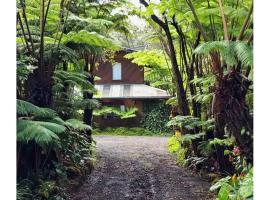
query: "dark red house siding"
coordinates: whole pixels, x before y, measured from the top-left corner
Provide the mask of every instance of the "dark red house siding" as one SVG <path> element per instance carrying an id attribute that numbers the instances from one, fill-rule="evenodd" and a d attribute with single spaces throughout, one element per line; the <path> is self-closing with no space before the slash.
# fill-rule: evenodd
<path id="1" fill-rule="evenodd" d="M 122 80 L 112 80 L 112 63 L 108 62 L 102 63 L 94 73 L 95 75 L 101 78 L 101 80 L 96 81 L 96 84 L 111 84 L 115 83 L 119 84 L 123 83 L 124 84 L 143 84 L 144 82 L 144 70 L 137 65 L 133 63 L 129 60 L 123 57 L 123 56 L 127 54 L 127 52 L 123 51 L 119 51 L 116 55 L 114 59 L 116 62 L 121 63 L 122 67 Z"/>

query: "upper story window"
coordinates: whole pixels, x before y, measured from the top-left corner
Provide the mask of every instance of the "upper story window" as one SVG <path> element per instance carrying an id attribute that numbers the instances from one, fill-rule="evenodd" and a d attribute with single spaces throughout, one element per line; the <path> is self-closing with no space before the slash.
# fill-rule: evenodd
<path id="1" fill-rule="evenodd" d="M 113 77 L 112 79 L 115 80 L 121 80 L 122 78 L 122 71 L 121 67 L 122 69 L 121 63 L 117 63 L 113 65 L 113 75 L 112 73 Z"/>

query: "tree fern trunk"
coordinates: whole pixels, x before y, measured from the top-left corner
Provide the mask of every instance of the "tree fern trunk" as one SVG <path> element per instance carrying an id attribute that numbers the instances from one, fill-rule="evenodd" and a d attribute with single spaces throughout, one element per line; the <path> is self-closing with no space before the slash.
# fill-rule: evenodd
<path id="1" fill-rule="evenodd" d="M 224 128 L 226 124 L 229 133 L 235 136 L 236 142 L 239 146 L 243 156 L 244 156 L 249 163 L 253 163 L 253 119 L 249 112 L 248 106 L 246 105 L 245 98 L 250 82 L 242 77 L 241 74 L 235 71 L 233 71 L 227 75 L 223 77 L 216 89 L 215 94 L 215 100 L 213 110 L 214 116 L 216 120 L 216 127 Z M 220 125 L 224 123 L 224 127 Z M 222 123 L 220 122 L 222 117 Z M 221 129 L 216 131 L 222 131 Z"/>
<path id="2" fill-rule="evenodd" d="M 92 126 L 93 113 L 93 109 L 88 107 L 87 106 L 84 110 L 84 113 L 83 120 L 85 124 Z M 90 74 L 87 78 L 90 84 L 94 85 L 94 81 L 93 72 L 94 69 L 91 67 L 90 71 L 89 68 L 88 57 L 90 56 L 87 56 L 86 62 L 85 66 L 84 71 L 89 73 Z M 88 99 L 88 100 L 93 98 L 93 93 L 88 92 L 84 92 L 84 99 Z M 91 143 L 92 141 L 92 132 L 91 130 L 87 130 L 86 133 L 90 141 Z M 94 60 L 94 65 L 92 62 L 92 66 L 96 65 Z"/>

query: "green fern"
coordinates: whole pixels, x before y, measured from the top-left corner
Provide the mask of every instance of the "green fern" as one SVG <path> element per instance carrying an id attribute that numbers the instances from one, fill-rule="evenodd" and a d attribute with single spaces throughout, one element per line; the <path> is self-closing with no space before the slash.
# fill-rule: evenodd
<path id="1" fill-rule="evenodd" d="M 210 41 L 212 42 L 207 42 L 203 44 L 196 48 L 194 52 L 195 54 L 199 54 L 208 55 L 213 52 L 219 52 L 224 61 L 227 65 L 232 66 L 236 65 L 238 61 L 244 66 L 253 66 L 253 51 L 251 46 L 243 42 L 239 41 Z"/>
<path id="2" fill-rule="evenodd" d="M 136 117 L 136 114 L 134 113 L 136 113 L 138 109 L 135 107 L 131 107 L 133 108 L 127 108 L 125 112 L 121 112 L 117 114 L 119 114 L 121 119 L 124 119 Z"/>
<path id="3" fill-rule="evenodd" d="M 174 126 L 178 126 L 182 128 L 189 129 L 187 130 L 192 130 L 197 127 L 201 126 L 202 123 L 201 122 L 198 118 L 191 116 L 181 116 L 179 115 L 170 120 L 167 124 L 168 127 Z"/>
<path id="4" fill-rule="evenodd" d="M 55 84 L 59 84 L 67 83 L 73 86 L 77 86 L 82 88 L 90 90 L 93 92 L 95 91 L 94 87 L 87 79 L 87 75 L 84 74 L 79 72 L 70 71 L 56 70 L 54 73 L 53 79 L 55 80 Z M 59 88 L 60 88 L 63 86 L 61 85 L 56 86 Z"/>
<path id="5" fill-rule="evenodd" d="M 76 44 L 81 44 L 90 46 L 94 46 L 113 49 L 118 49 L 118 46 L 111 40 L 95 32 L 89 32 L 85 30 L 82 30 L 78 32 L 69 32 L 63 39 L 63 44 L 73 43 Z"/>
<path id="6" fill-rule="evenodd" d="M 100 103 L 98 100 L 94 99 L 82 99 L 84 100 L 77 101 L 74 103 L 74 107 L 79 108 L 77 109 L 82 109 L 86 108 L 91 109 L 99 108 L 101 104 Z"/>
<path id="7" fill-rule="evenodd" d="M 101 109 L 97 110 L 94 111 L 94 115 L 97 116 L 102 116 L 106 114 L 113 113 L 120 117 L 122 119 L 124 119 L 136 117 L 136 116 L 135 112 L 136 113 L 138 109 L 134 107 L 128 108 L 127 107 L 126 111 L 122 111 L 118 108 L 114 107 L 103 106 Z"/>
<path id="8" fill-rule="evenodd" d="M 169 105 L 176 106 L 178 104 L 177 101 L 177 97 L 172 97 L 166 101 L 166 104 Z"/>
<path id="9" fill-rule="evenodd" d="M 202 133 L 192 134 L 186 134 L 180 137 L 179 140 L 183 142 L 191 142 L 193 140 L 198 139 L 206 135 L 205 134 L 203 131 Z"/>
<path id="10" fill-rule="evenodd" d="M 84 130 L 92 130 L 91 126 L 85 124 L 81 121 L 76 119 L 68 119 L 70 120 L 66 120 L 65 123 L 66 125 L 74 129 L 83 131 Z"/>
<path id="11" fill-rule="evenodd" d="M 40 108 L 29 102 L 22 100 L 17 99 L 17 112 L 20 116 L 21 115 L 27 116 L 33 114 L 37 114 L 41 112 L 42 112 Z"/>
<path id="12" fill-rule="evenodd" d="M 47 60 L 56 65 L 64 61 L 67 62 L 73 63 L 78 66 L 79 66 L 78 59 L 79 57 L 77 53 L 72 49 L 62 44 L 52 44 L 45 40 L 44 56 L 45 60 Z M 52 42 L 54 42 L 53 40 Z"/>
<path id="13" fill-rule="evenodd" d="M 64 126 L 54 123 L 50 122 L 40 121 L 24 120 L 18 119 L 17 122 L 17 141 L 27 143 L 32 140 L 34 140 L 37 144 L 41 145 L 45 145 L 51 143 L 52 143 L 56 140 L 59 140 L 59 137 L 56 135 L 64 132 L 66 128 Z"/>

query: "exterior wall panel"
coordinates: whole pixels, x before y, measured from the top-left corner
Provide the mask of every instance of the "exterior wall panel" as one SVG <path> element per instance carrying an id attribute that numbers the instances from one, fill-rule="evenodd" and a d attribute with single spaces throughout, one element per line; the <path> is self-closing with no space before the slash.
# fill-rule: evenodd
<path id="1" fill-rule="evenodd" d="M 123 57 L 126 53 L 122 51 L 121 51 L 116 54 L 115 59 L 116 62 L 121 63 L 122 69 L 122 79 L 120 80 L 113 80 L 113 76 L 112 63 L 108 62 L 102 63 L 94 73 L 95 75 L 101 78 L 101 80 L 95 82 L 98 84 L 111 84 L 115 83 L 122 84 L 120 83 L 139 84 L 143 84 L 144 82 L 144 72 L 143 68 L 138 67 L 137 65 L 133 63 L 129 60 Z"/>

